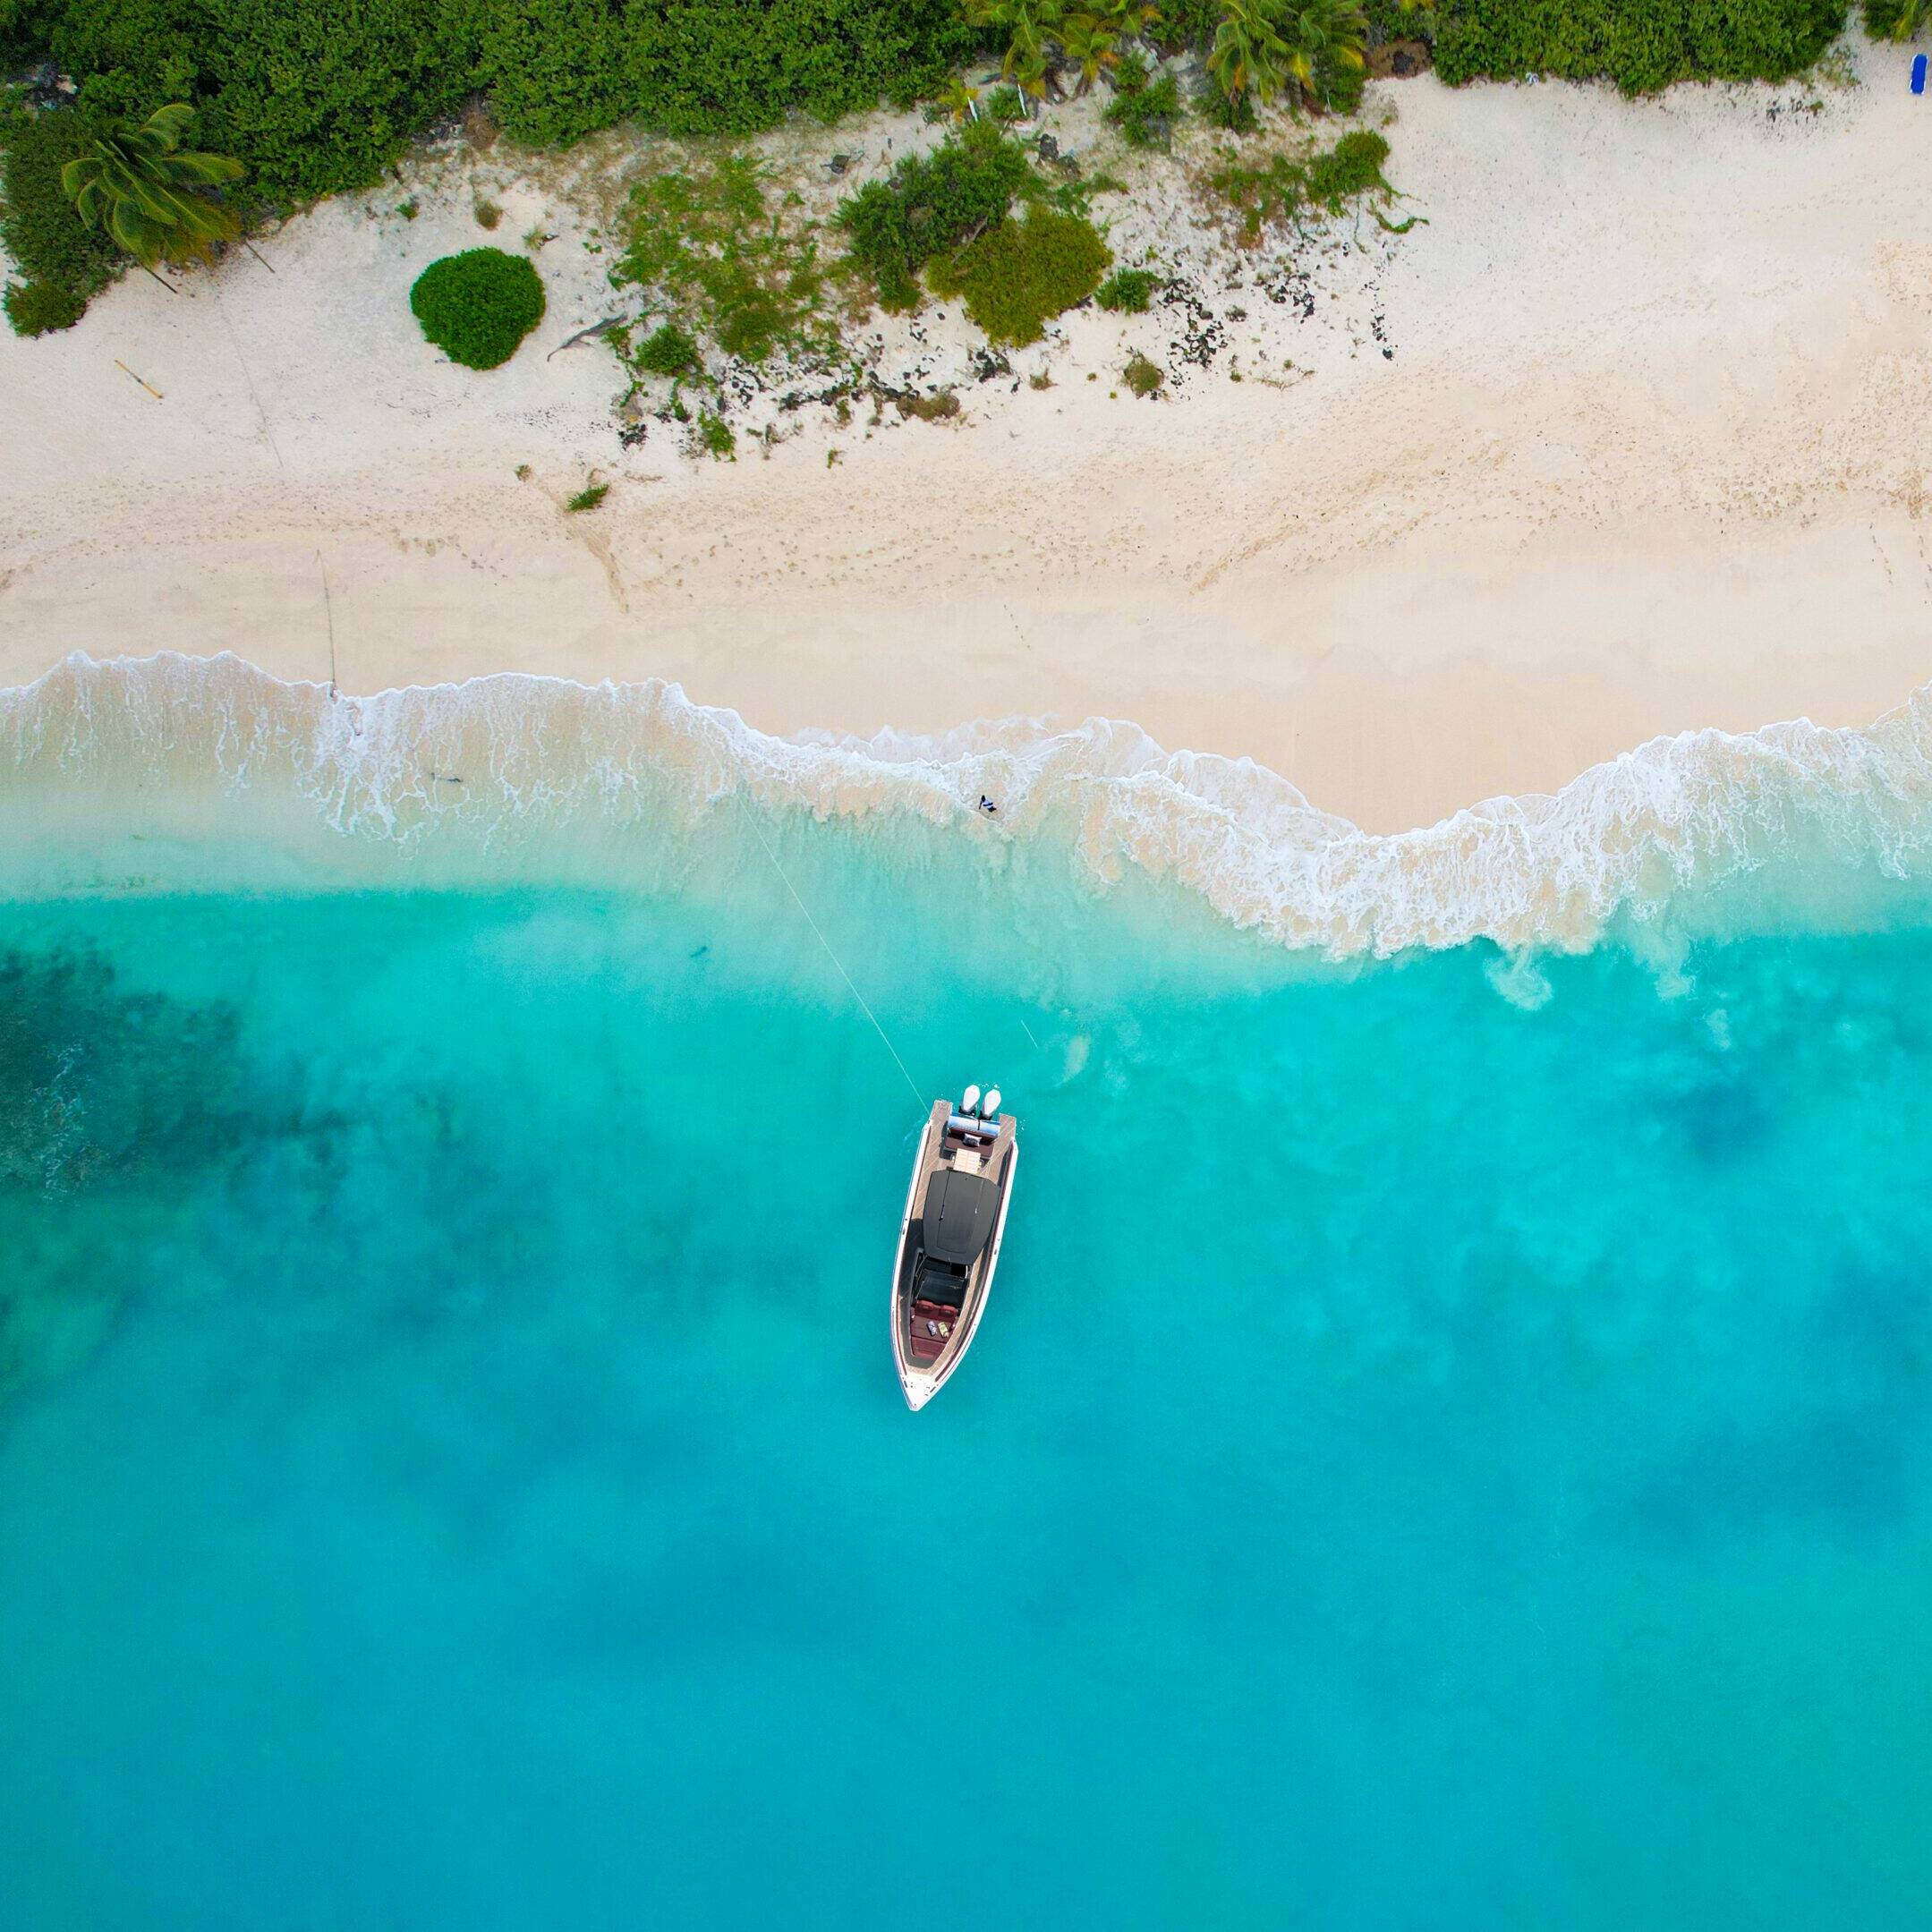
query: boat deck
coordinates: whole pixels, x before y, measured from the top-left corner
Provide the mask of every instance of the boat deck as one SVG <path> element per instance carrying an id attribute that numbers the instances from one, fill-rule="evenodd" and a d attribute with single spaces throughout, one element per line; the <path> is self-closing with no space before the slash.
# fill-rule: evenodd
<path id="1" fill-rule="evenodd" d="M 949 1100 L 935 1102 L 925 1128 L 923 1157 L 908 1194 L 908 1214 L 894 1284 L 894 1341 L 903 1379 L 908 1375 L 929 1379 L 934 1390 L 969 1347 L 997 1257 L 998 1227 L 985 1253 L 969 1266 L 958 1285 L 957 1306 L 931 1290 L 914 1296 L 914 1279 L 925 1205 L 935 1176 L 949 1167 L 981 1174 L 1000 1190 L 1001 1224 L 1017 1138 L 1017 1120 L 1009 1113 L 999 1115 L 997 1135 L 988 1140 L 947 1133 L 947 1122 L 956 1110 Z"/>

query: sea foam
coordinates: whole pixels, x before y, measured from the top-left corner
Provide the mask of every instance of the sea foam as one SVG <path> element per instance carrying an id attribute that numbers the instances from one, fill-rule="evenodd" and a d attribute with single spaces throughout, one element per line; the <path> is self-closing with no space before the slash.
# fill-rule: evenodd
<path id="1" fill-rule="evenodd" d="M 915 818 L 975 839 L 1065 839 L 1100 882 L 1136 869 L 1197 893 L 1233 924 L 1340 957 L 1489 940 L 1507 947 L 1589 945 L 1618 915 L 1648 919 L 1684 891 L 1743 879 L 1782 863 L 1893 880 L 1922 873 L 1932 853 L 1932 685 L 1866 729 L 1822 728 L 1800 719 L 1741 736 L 1711 729 L 1658 738 L 1585 772 L 1556 794 L 1485 799 L 1427 829 L 1377 836 L 1315 806 L 1288 779 L 1248 760 L 1164 750 L 1136 726 L 1097 718 L 1068 729 L 1017 719 L 925 736 L 773 737 L 660 680 L 592 685 L 516 673 L 348 698 L 316 684 L 283 682 L 230 653 L 205 660 L 173 654 L 100 661 L 77 653 L 32 685 L 0 694 L 0 793 L 15 821 L 8 881 L 15 890 L 63 890 L 77 838 L 139 826 L 156 855 L 175 840 L 268 846 L 345 878 L 404 873 L 423 882 L 621 872 L 660 851 L 663 830 L 736 800 L 828 820 Z M 999 802 L 996 821 L 974 809 L 982 793 Z"/>

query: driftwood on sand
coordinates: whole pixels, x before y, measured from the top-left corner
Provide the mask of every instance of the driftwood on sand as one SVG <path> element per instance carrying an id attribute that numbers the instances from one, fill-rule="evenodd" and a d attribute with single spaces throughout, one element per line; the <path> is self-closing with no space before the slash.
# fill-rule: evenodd
<path id="1" fill-rule="evenodd" d="M 556 354 L 591 339 L 602 336 L 626 321 L 626 317 L 617 314 L 580 330 L 549 352 L 544 360 L 549 361 Z"/>

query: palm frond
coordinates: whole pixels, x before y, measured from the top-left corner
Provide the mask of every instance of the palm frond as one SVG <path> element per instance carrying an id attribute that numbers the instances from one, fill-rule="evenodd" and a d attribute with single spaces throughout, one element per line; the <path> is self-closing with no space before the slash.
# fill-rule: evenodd
<path id="1" fill-rule="evenodd" d="M 184 103 L 173 103 L 157 109 L 150 115 L 140 132 L 143 135 L 151 135 L 159 141 L 165 152 L 174 149 L 192 120 L 195 109 Z"/>
<path id="2" fill-rule="evenodd" d="M 175 179 L 208 184 L 219 184 L 242 179 L 246 171 L 243 165 L 231 157 L 207 152 L 177 152 L 170 157 L 169 170 Z"/>
<path id="3" fill-rule="evenodd" d="M 231 157 L 200 151 L 180 152 L 179 143 L 194 116 L 191 106 L 174 102 L 157 110 L 139 128 L 115 122 L 104 126 L 90 150 L 65 165 L 61 181 L 81 219 L 90 226 L 103 226 L 116 243 L 150 270 L 161 260 L 209 255 L 215 243 L 240 235 L 241 217 L 204 191 L 242 178 L 246 170 Z"/>

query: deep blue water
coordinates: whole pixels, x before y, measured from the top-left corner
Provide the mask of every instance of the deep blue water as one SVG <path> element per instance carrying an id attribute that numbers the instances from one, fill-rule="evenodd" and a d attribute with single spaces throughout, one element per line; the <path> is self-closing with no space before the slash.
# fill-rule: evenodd
<path id="1" fill-rule="evenodd" d="M 1486 948 L 1344 970 L 1267 953 L 1146 892 L 1093 899 L 1024 864 L 971 871 L 806 829 L 787 847 L 795 877 L 926 1091 L 998 1077 L 1021 1118 L 1026 1153 L 996 1293 L 970 1362 L 928 1411 L 906 1413 L 888 1359 L 885 1284 L 922 1107 L 760 858 L 673 897 L 566 893 L 84 898 L 0 908 L 0 1920 L 10 1928 L 860 1927 L 1915 1928 L 1932 1922 L 1932 930 L 1701 942 L 1666 971 L 1615 945 L 1512 973 Z"/>

